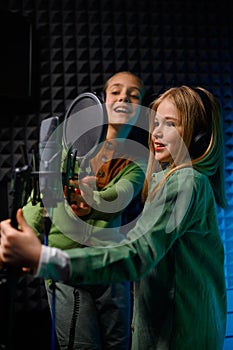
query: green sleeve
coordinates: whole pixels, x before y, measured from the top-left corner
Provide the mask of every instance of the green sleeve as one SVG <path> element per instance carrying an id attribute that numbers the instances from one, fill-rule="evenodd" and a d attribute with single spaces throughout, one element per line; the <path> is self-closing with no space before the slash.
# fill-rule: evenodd
<path id="1" fill-rule="evenodd" d="M 23 208 L 23 210 L 24 216 L 27 222 L 33 229 L 38 237 L 40 236 L 43 231 L 43 216 L 44 208 L 41 207 L 40 203 L 35 204 L 37 205 L 32 205 L 32 202 L 30 197 L 27 203 Z"/>
<path id="2" fill-rule="evenodd" d="M 138 165 L 134 163 L 131 163 L 127 166 L 111 181 L 109 183 L 103 190 L 94 192 L 94 209 L 91 213 L 87 219 L 91 218 L 100 219 L 107 216 L 109 221 L 118 216 L 120 211 L 121 213 L 141 190 L 144 182 L 145 176 L 145 168 L 144 164 Z"/>
<path id="3" fill-rule="evenodd" d="M 108 283 L 129 280 L 137 280 L 158 264 L 179 238 L 189 231 L 205 232 L 206 217 L 212 215 L 213 206 L 206 203 L 209 198 L 213 198 L 213 194 L 209 182 L 206 177 L 201 175 L 190 169 L 182 169 L 172 174 L 151 203 L 148 199 L 143 212 L 136 225 L 128 234 L 126 240 L 122 241 L 120 245 L 101 248 L 85 248 L 81 250 L 73 249 L 66 251 L 70 258 L 71 266 L 72 269 L 70 283 L 74 285 L 80 283 Z"/>

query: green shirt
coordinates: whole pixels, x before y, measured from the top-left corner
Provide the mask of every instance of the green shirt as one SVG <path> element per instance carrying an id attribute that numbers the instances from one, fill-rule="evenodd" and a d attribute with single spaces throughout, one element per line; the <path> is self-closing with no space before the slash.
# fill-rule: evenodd
<path id="1" fill-rule="evenodd" d="M 147 200 L 143 213 L 136 225 L 128 234 L 126 239 L 117 245 L 115 243 L 106 247 L 92 247 L 81 249 L 72 249 L 66 251 L 70 258 L 71 273 L 69 285 L 98 283 L 108 283 L 129 280 L 135 281 L 134 286 L 134 304 L 132 349 L 147 350 L 151 349 L 190 350 L 221 350 L 223 345 L 226 322 L 226 300 L 224 266 L 224 251 L 218 228 L 215 199 L 210 183 L 206 176 L 190 168 L 184 168 L 174 172 L 159 191 L 152 202 Z M 159 173 L 153 178 L 151 190 L 163 174 Z"/>

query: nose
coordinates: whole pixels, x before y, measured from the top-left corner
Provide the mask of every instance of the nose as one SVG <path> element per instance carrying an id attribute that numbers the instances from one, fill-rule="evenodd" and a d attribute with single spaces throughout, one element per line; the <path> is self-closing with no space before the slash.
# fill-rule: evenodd
<path id="1" fill-rule="evenodd" d="M 119 96 L 119 101 L 122 102 L 122 101 L 127 103 L 130 102 L 128 94 L 126 92 L 122 92 Z"/>
<path id="2" fill-rule="evenodd" d="M 157 126 L 155 127 L 154 128 L 152 133 L 152 137 L 155 139 L 161 138 L 162 136 L 162 130 L 161 126 L 159 126 L 161 127 Z"/>

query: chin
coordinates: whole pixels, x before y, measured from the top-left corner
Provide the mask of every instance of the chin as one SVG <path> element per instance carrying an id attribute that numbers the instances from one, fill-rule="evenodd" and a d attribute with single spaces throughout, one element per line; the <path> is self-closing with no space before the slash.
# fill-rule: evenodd
<path id="1" fill-rule="evenodd" d="M 160 163 L 167 163 L 171 160 L 168 160 L 162 157 L 156 157 L 155 155 L 155 159 Z"/>
<path id="2" fill-rule="evenodd" d="M 130 124 L 130 122 L 127 118 L 126 120 L 114 121 L 116 122 L 112 123 L 112 125 L 119 126 L 123 126 L 127 124 Z"/>

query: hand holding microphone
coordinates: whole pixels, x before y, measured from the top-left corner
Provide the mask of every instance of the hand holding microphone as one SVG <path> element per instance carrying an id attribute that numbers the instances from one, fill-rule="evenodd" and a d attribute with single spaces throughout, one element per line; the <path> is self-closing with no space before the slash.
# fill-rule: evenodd
<path id="1" fill-rule="evenodd" d="M 69 183 L 69 187 L 70 205 L 72 209 L 77 216 L 85 216 L 89 214 L 90 214 L 92 208 L 93 198 L 93 191 L 96 187 L 96 177 L 94 176 L 87 176 L 79 180 L 70 180 Z M 67 199 L 67 190 L 65 186 L 64 191 L 65 196 Z"/>

